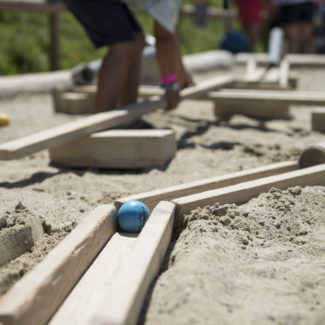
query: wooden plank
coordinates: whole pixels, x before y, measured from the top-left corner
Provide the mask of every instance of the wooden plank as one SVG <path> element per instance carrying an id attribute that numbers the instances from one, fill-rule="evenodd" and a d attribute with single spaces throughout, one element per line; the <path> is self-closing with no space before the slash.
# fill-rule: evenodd
<path id="1" fill-rule="evenodd" d="M 208 98 L 211 99 L 220 104 L 228 104 L 232 103 L 236 104 L 240 103 L 244 105 L 249 105 L 252 103 L 260 103 L 262 108 L 262 104 L 271 102 L 275 104 L 273 105 L 284 104 L 314 106 L 325 105 L 325 94 L 322 92 L 305 92 L 301 91 L 267 90 L 251 90 L 227 89 L 223 89 L 219 91 L 213 91 L 208 93 Z"/>
<path id="2" fill-rule="evenodd" d="M 325 59 L 324 55 L 320 54 L 287 54 L 285 57 L 289 62 L 291 66 L 298 67 L 325 67 Z M 253 53 L 255 54 L 247 53 L 240 53 L 235 56 L 235 60 L 237 64 L 247 64 L 247 61 L 253 59 L 262 64 L 267 64 L 269 60 L 267 53 Z"/>
<path id="3" fill-rule="evenodd" d="M 99 324 L 99 318 L 102 324 L 136 324 L 145 296 L 151 282 L 158 272 L 171 238 L 175 205 L 169 202 L 160 202 L 153 211 L 141 232 L 137 238 L 130 237 L 125 234 L 116 234 L 108 243 L 72 291 L 51 321 L 49 325 L 88 324 Z"/>
<path id="4" fill-rule="evenodd" d="M 264 192 L 265 192 L 274 187 L 281 189 L 286 189 L 295 186 L 300 186 L 325 185 L 325 164 L 315 166 L 268 177 L 262 178 L 247 182 L 243 182 L 235 185 L 219 189 L 204 192 L 172 200 L 172 202 L 176 204 L 176 216 L 182 215 L 189 212 L 194 209 L 208 205 L 217 203 L 217 202 L 221 204 L 230 203 L 242 204 Z"/>
<path id="5" fill-rule="evenodd" d="M 137 234 L 129 234 L 116 232 L 108 242 L 84 275 L 73 289 L 50 321 L 48 325 L 66 325 L 76 324 L 81 325 L 89 322 L 93 312 L 98 307 L 98 303 L 107 299 L 107 292 L 106 288 L 110 286 L 112 280 L 120 269 L 121 264 L 130 256 L 137 239 Z"/>
<path id="6" fill-rule="evenodd" d="M 312 111 L 312 122 L 311 120 L 312 126 L 312 130 L 314 131 L 321 132 L 325 132 L 325 108 L 318 108 Z"/>
<path id="7" fill-rule="evenodd" d="M 5 160 L 9 160 L 19 158 L 36 152 L 45 149 L 52 147 L 95 132 L 132 122 L 144 114 L 152 112 L 157 109 L 165 107 L 167 101 L 163 98 L 155 98 L 149 101 L 144 101 L 133 105 L 125 106 L 121 108 L 107 112 L 100 113 L 90 116 L 53 128 L 12 141 L 0 145 L 0 159 Z M 181 91 L 181 99 L 191 99 L 200 96 L 204 93 L 214 89 L 220 88 L 229 85 L 233 82 L 233 78 L 229 76 L 220 76 L 202 82 L 199 84 Z"/>
<path id="8" fill-rule="evenodd" d="M 174 157 L 177 150 L 177 146 L 175 138 L 175 132 L 171 130 L 148 129 L 150 130 L 112 130 L 96 133 L 55 147 L 50 149 L 50 161 L 68 167 L 85 167 L 102 168 L 125 169 L 136 169 L 163 166 Z"/>
<path id="9" fill-rule="evenodd" d="M 171 239 L 173 226 L 175 206 L 170 202 L 163 201 L 157 205 L 139 236 L 132 253 L 121 266 L 117 274 L 112 280 L 112 285 L 106 290 L 107 294 L 104 300 L 98 302 L 97 308 L 93 312 L 93 316 L 87 324 L 103 324 L 126 325 L 133 325 L 137 324 L 138 318 L 148 289 L 153 280 L 157 275 Z M 96 278 L 96 273 L 93 277 Z"/>
<path id="10" fill-rule="evenodd" d="M 289 86 L 290 67 L 290 65 L 289 60 L 285 59 L 283 61 L 282 59 L 279 70 L 280 74 L 279 79 L 279 83 L 280 87 L 284 88 Z"/>
<path id="11" fill-rule="evenodd" d="M 242 182 L 248 181 L 264 177 L 283 173 L 297 169 L 298 167 L 297 163 L 289 161 L 285 162 L 277 163 L 242 171 L 237 172 L 226 175 L 218 176 L 171 187 L 138 194 L 122 198 L 115 201 L 114 203 L 117 209 L 124 203 L 130 200 L 139 200 L 146 204 L 150 210 L 162 200 L 171 200 L 176 198 L 210 190 L 224 187 L 236 184 Z"/>
<path id="12" fill-rule="evenodd" d="M 12 287 L 0 300 L 0 323 L 6 324 L 22 324 L 27 325 L 44 324 L 53 314 L 77 281 L 107 241 L 113 234 L 116 230 L 116 211 L 113 205 L 101 205 L 80 222 L 78 226 L 57 246 L 50 252 L 46 258 Z"/>

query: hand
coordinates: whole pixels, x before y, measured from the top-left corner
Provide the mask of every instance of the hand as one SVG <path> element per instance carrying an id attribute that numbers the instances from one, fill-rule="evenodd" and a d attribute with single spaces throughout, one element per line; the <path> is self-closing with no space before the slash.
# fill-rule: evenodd
<path id="1" fill-rule="evenodd" d="M 170 90 L 166 90 L 165 94 L 166 102 L 167 100 L 167 105 L 165 109 L 167 110 L 171 110 L 176 109 L 176 108 L 181 100 L 181 98 L 179 92 L 180 91 Z"/>

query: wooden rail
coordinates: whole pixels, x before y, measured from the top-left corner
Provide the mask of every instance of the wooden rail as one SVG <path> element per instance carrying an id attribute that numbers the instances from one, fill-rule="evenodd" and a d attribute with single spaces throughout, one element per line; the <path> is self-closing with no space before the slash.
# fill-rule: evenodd
<path id="1" fill-rule="evenodd" d="M 46 258 L 12 287 L 0 301 L 0 322 L 6 325 L 15 324 L 45 324 L 54 313 L 53 324 L 94 324 L 94 320 L 100 320 L 107 324 L 111 321 L 116 321 L 116 324 L 135 324 L 148 287 L 156 274 L 170 240 L 175 204 L 176 208 L 175 219 L 184 211 L 214 202 L 231 203 L 242 203 L 273 186 L 284 188 L 297 185 L 303 186 L 319 184 L 325 186 L 325 164 L 300 170 L 290 171 L 298 166 L 296 162 L 286 162 L 244 171 L 241 179 L 237 173 L 222 176 L 227 183 L 215 183 L 215 179 L 200 186 L 196 183 L 184 184 L 185 189 L 181 192 L 174 187 L 162 189 L 162 193 L 169 193 L 169 201 L 157 205 L 149 219 L 154 216 L 138 236 L 121 234 L 116 233 L 116 209 L 111 205 L 103 205 L 98 207 L 81 222 L 61 243 L 52 250 Z M 56 310 L 71 290 L 71 294 L 62 305 L 62 310 Z M 151 201 L 163 198 L 154 192 Z M 109 302 L 109 306 L 117 306 L 112 309 L 101 307 Z M 212 187 L 214 183 L 212 191 L 200 192 Z M 78 282 L 81 276 L 92 263 L 89 269 Z M 86 316 L 81 320 L 79 311 Z M 120 286 L 126 286 L 124 290 L 119 290 Z M 104 245 L 106 247 L 97 256 Z"/>

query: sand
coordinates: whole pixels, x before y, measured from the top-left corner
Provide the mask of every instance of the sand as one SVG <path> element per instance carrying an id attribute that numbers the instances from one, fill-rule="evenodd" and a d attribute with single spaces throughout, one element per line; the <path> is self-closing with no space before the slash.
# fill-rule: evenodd
<path id="1" fill-rule="evenodd" d="M 145 317 L 145 324 L 322 324 L 325 316 L 324 300 L 325 290 L 325 187 L 296 187 L 283 191 L 274 188 L 241 206 L 217 204 L 196 210 L 184 217 L 182 225 L 174 234 L 177 239 L 172 244 L 164 266 L 152 292 L 147 298 L 150 302 Z"/>
<path id="2" fill-rule="evenodd" d="M 36 264 L 43 259 L 47 252 L 55 245 L 86 215 L 100 204 L 112 203 L 116 198 L 193 181 L 268 164 L 288 160 L 297 160 L 302 151 L 309 145 L 325 141 L 325 135 L 311 131 L 311 109 L 307 107 L 297 109 L 292 107 L 290 120 L 274 120 L 263 123 L 243 116 L 235 116 L 228 122 L 222 122 L 214 117 L 212 103 L 201 101 L 184 101 L 177 110 L 170 112 L 158 111 L 146 117 L 158 127 L 170 127 L 175 130 L 178 148 L 176 156 L 166 166 L 134 171 L 120 170 L 70 169 L 51 164 L 46 150 L 21 159 L 10 161 L 0 161 L 0 218 L 6 215 L 6 211 L 13 212 L 19 201 L 32 214 L 44 220 L 45 237 L 41 240 L 26 253 L 0 268 L 1 294 Z M 229 239 L 229 246 L 235 249 L 227 249 L 227 240 L 225 239 L 223 248 L 217 249 L 215 253 L 211 252 L 211 269 L 208 267 L 195 286 L 209 287 L 211 282 L 219 282 L 221 287 L 215 287 L 215 297 L 221 297 L 218 292 L 226 294 L 220 300 L 224 309 L 220 317 L 225 317 L 223 322 L 229 322 L 239 316 L 239 312 L 229 313 L 227 308 L 234 310 L 237 304 L 244 310 L 250 307 L 237 301 L 236 295 L 245 296 L 245 288 L 250 287 L 258 277 L 251 269 L 245 276 L 248 283 L 230 284 L 239 275 L 230 271 L 229 283 L 219 281 L 221 274 L 226 279 L 229 270 L 247 265 L 246 258 L 253 259 L 255 252 L 261 255 L 261 273 L 270 277 L 280 255 L 274 253 L 274 261 L 267 265 L 264 253 L 270 250 L 258 247 L 260 240 L 252 234 L 248 245 Z M 14 98 L 0 100 L 0 111 L 9 114 L 11 118 L 11 125 L 0 128 L 0 143 L 55 126 L 80 117 L 54 113 L 51 96 L 47 94 L 28 95 L 23 94 Z M 301 78 L 300 88 L 304 90 L 324 90 L 324 70 L 319 69 L 307 70 L 299 70 Z M 312 253 L 308 254 L 303 248 L 308 246 L 287 241 L 283 238 L 284 247 L 294 246 L 295 265 L 300 265 L 304 261 L 314 262 Z M 325 265 L 320 262 L 314 268 L 306 266 L 305 272 L 312 280 L 317 273 L 321 277 Z M 263 228 L 265 232 L 266 244 L 276 243 L 275 253 L 281 246 L 274 232 L 267 233 L 271 228 Z M 200 267 L 204 264 L 200 259 L 207 253 L 197 245 L 194 256 L 188 258 Z M 220 232 L 213 233 L 208 224 L 204 226 L 211 237 L 211 246 L 216 248 Z M 212 299 L 210 304 L 197 302 L 198 308 L 213 311 L 217 308 Z M 292 295 L 282 296 L 279 306 L 287 299 L 288 303 L 296 299 L 297 291 L 292 291 Z M 320 202 L 318 206 L 312 206 L 319 217 L 324 213 L 324 204 Z M 195 282 L 195 274 L 185 271 L 178 281 L 186 283 L 186 275 L 192 276 Z M 315 236 L 307 226 L 308 234 L 301 239 L 308 238 L 312 246 Z M 214 266 L 222 262 L 225 271 L 219 269 L 216 275 L 211 274 Z M 316 303 L 320 298 L 309 301 L 306 297 L 308 308 L 317 308 Z M 309 193 L 323 193 L 323 188 L 308 188 Z M 181 322 L 182 318 L 173 313 L 173 324 Z M 281 268 L 289 270 L 293 267 L 281 260 Z M 261 284 L 256 290 L 267 292 L 270 288 Z M 210 75 L 232 73 L 226 70 L 210 73 Z M 207 78 L 209 74 L 195 76 L 196 80 Z M 291 220 L 292 216 L 289 212 L 282 220 Z M 252 213 L 250 223 L 258 217 Z M 228 210 L 240 211 L 241 207 L 235 207 Z M 273 311 L 270 318 L 278 316 L 277 312 Z M 259 298 L 257 294 L 251 298 L 255 301 Z M 250 314 L 247 310 L 247 319 L 252 320 Z M 150 306 L 148 317 L 158 318 L 151 315 Z M 185 227 L 179 238 L 187 231 Z M 312 285 L 307 280 L 305 287 Z M 286 198 L 290 194 L 280 193 Z M 223 224 L 217 221 L 219 229 Z M 280 271 L 273 273 L 280 277 Z M 294 201 L 296 207 L 301 203 Z M 208 235 L 203 233 L 202 240 Z M 303 214 L 299 220 L 305 220 Z M 213 281 L 209 277 L 217 276 Z M 272 230 L 279 230 L 273 225 Z M 320 261 L 324 254 L 318 256 Z M 198 322 L 206 324 L 206 320 Z M 171 297 L 165 297 L 166 302 Z M 206 216 L 209 223 L 210 216 Z M 236 233 L 229 230 L 229 234 Z M 187 250 L 189 256 L 192 251 Z"/>

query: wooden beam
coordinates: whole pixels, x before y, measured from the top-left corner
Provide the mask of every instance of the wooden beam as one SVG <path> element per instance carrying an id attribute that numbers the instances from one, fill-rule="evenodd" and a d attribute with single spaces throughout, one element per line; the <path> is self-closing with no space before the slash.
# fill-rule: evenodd
<path id="1" fill-rule="evenodd" d="M 93 312 L 98 307 L 98 303 L 106 300 L 108 294 L 106 288 L 111 285 L 112 280 L 121 266 L 133 251 L 137 238 L 137 234 L 120 233 L 116 232 L 111 238 L 79 281 L 69 294 L 60 307 L 48 323 L 48 325 L 67 325 L 76 324 L 81 325 L 89 322 Z"/>
<path id="2" fill-rule="evenodd" d="M 118 233 L 114 235 L 72 291 L 51 321 L 49 325 L 88 324 L 99 324 L 98 317 L 106 324 L 136 324 L 146 293 L 153 279 L 157 274 L 171 238 L 175 205 L 169 202 L 160 202 L 151 214 L 140 234 L 136 237 L 132 234 Z"/>
<path id="3" fill-rule="evenodd" d="M 300 67 L 325 67 L 325 59 L 324 55 L 320 54 L 287 54 L 285 57 L 288 61 L 291 66 Z M 248 60 L 251 60 L 252 58 L 261 64 L 267 64 L 269 59 L 267 53 L 257 53 L 253 54 L 249 53 L 240 53 L 235 56 L 235 60 L 237 64 L 246 64 Z"/>
<path id="4" fill-rule="evenodd" d="M 211 99 L 221 104 L 226 103 L 228 104 L 233 103 L 237 104 L 240 103 L 244 105 L 248 105 L 251 103 L 261 103 L 261 110 L 264 103 L 283 104 L 299 105 L 312 106 L 316 106 L 325 105 L 325 94 L 322 92 L 313 92 L 274 90 L 251 90 L 227 89 L 223 89 L 219 91 L 213 91 L 208 93 L 207 98 Z"/>
<path id="5" fill-rule="evenodd" d="M 0 159 L 5 160 L 9 160 L 19 158 L 75 139 L 89 134 L 131 122 L 145 114 L 152 112 L 157 109 L 165 107 L 166 103 L 165 98 L 158 98 L 156 97 L 149 101 L 145 101 L 132 105 L 122 107 L 108 112 L 100 113 L 87 117 L 50 129 L 0 145 Z M 203 81 L 199 84 L 181 91 L 181 99 L 190 99 L 198 97 L 207 92 L 216 89 L 229 85 L 233 82 L 233 78 L 229 76 L 222 76 Z"/>
<path id="6" fill-rule="evenodd" d="M 176 204 L 176 216 L 179 216 L 188 213 L 194 209 L 208 205 L 217 203 L 217 202 L 221 204 L 230 203 L 242 204 L 257 196 L 261 193 L 265 192 L 274 187 L 284 190 L 290 187 L 297 186 L 325 185 L 325 164 L 315 166 L 268 177 L 258 179 L 219 189 L 204 192 L 175 199 L 171 201 Z"/>
<path id="7" fill-rule="evenodd" d="M 113 205 L 101 205 L 80 222 L 78 226 L 57 246 L 49 253 L 47 257 L 13 286 L 0 300 L 0 324 L 20 324 L 29 325 L 42 324 L 46 323 L 53 314 L 80 277 L 84 272 L 103 246 L 116 230 L 116 211 Z"/>
<path id="8" fill-rule="evenodd" d="M 210 190 L 224 187 L 260 178 L 283 173 L 298 169 L 298 163 L 289 161 L 288 162 L 284 162 L 272 164 L 247 170 L 233 173 L 226 175 L 209 178 L 185 184 L 174 186 L 130 196 L 119 199 L 113 202 L 118 210 L 123 203 L 132 200 L 139 200 L 146 204 L 150 210 L 162 200 L 171 200 L 176 198 Z"/>

